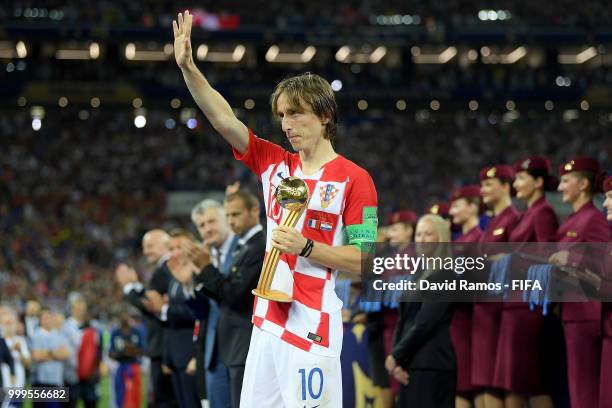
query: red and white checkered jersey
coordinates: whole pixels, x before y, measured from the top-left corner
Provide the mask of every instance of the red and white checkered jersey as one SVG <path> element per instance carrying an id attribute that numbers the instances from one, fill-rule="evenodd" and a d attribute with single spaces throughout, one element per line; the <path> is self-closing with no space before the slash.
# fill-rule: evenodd
<path id="1" fill-rule="evenodd" d="M 299 154 L 289 152 L 275 144 L 259 138 L 250 131 L 247 153 L 241 154 L 234 149 L 234 155 L 258 175 L 262 183 L 267 217 L 267 234 L 266 255 L 271 249 L 271 233 L 280 225 L 286 211 L 277 202 L 274 195 L 277 186 L 284 177 L 295 176 L 304 180 L 308 186 L 310 194 L 309 205 L 298 221 L 295 229 L 314 241 L 336 246 L 346 245 L 344 227 L 362 223 L 364 207 L 377 207 L 377 194 L 373 181 L 366 171 L 340 155 L 327 163 L 315 174 L 303 175 Z M 336 357 L 340 355 L 343 332 L 341 312 L 342 303 L 334 291 L 337 271 L 312 262 L 307 258 L 282 253 L 271 287 L 289 294 L 293 299 L 293 303 L 280 303 L 256 297 L 254 301 L 253 322 L 256 326 L 277 336 L 298 348 L 321 355 Z"/>

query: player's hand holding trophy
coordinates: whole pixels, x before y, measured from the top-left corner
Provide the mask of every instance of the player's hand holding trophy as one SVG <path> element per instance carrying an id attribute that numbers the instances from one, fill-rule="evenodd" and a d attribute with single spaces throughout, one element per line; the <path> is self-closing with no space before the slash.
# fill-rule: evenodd
<path id="1" fill-rule="evenodd" d="M 304 210 L 307 206 L 309 201 L 309 192 L 308 187 L 304 181 L 300 178 L 291 176 L 283 179 L 275 190 L 275 197 L 280 206 L 286 210 L 281 225 L 291 228 L 295 227 Z M 281 253 L 277 248 L 273 247 L 265 258 L 262 269 L 257 288 L 252 291 L 253 294 L 259 297 L 279 302 L 283 302 L 287 303 L 292 302 L 292 298 L 287 294 L 281 291 L 270 289 L 278 266 Z"/>

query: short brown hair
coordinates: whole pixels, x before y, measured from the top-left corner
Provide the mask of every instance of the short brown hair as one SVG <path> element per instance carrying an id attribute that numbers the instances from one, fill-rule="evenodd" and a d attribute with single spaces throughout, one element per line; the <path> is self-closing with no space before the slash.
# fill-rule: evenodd
<path id="1" fill-rule="evenodd" d="M 197 241 L 194 235 L 190 232 L 184 229 L 180 228 L 176 228 L 172 230 L 171 230 L 169 234 L 171 238 L 184 237 L 188 239 L 193 242 Z"/>
<path id="2" fill-rule="evenodd" d="M 274 116 L 278 116 L 277 103 L 279 96 L 284 93 L 292 106 L 295 108 L 304 108 L 303 104 L 310 108 L 314 114 L 320 118 L 326 117 L 330 119 L 326 125 L 324 137 L 329 140 L 333 141 L 336 135 L 337 129 L 337 113 L 338 109 L 334 92 L 329 84 L 325 79 L 318 75 L 307 72 L 299 75 L 290 77 L 283 80 L 277 85 L 271 97 L 270 102 Z"/>
<path id="3" fill-rule="evenodd" d="M 239 190 L 227 195 L 224 200 L 226 203 L 233 200 L 238 199 L 242 200 L 247 210 L 249 211 L 255 208 L 259 209 L 259 201 L 257 197 L 253 194 L 248 191 L 244 190 Z"/>

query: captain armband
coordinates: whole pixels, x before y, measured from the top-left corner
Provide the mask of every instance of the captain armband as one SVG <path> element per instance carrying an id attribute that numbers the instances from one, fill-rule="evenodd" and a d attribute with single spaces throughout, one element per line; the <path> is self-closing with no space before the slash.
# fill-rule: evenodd
<path id="1" fill-rule="evenodd" d="M 364 207 L 362 214 L 362 224 L 347 225 L 346 230 L 347 240 L 349 245 L 353 245 L 357 247 L 363 252 L 369 252 L 373 250 L 377 235 L 377 227 L 378 223 L 376 207 Z"/>

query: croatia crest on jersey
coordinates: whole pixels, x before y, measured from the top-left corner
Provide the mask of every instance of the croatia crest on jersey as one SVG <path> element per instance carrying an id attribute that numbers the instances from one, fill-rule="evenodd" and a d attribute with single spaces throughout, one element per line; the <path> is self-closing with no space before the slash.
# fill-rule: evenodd
<path id="1" fill-rule="evenodd" d="M 339 190 L 332 184 L 328 184 L 320 187 L 320 191 L 321 207 L 326 208 L 332 203 L 336 196 Z"/>

